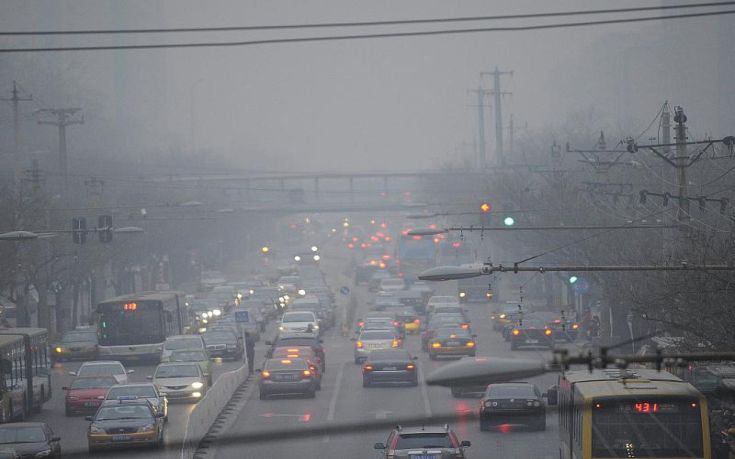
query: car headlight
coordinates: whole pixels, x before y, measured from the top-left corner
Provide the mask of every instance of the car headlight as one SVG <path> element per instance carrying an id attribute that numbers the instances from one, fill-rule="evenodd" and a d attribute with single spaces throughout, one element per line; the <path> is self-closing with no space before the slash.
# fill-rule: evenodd
<path id="1" fill-rule="evenodd" d="M 203 387 L 203 383 L 198 381 L 191 384 L 192 388 L 197 389 L 201 389 Z"/>
<path id="2" fill-rule="evenodd" d="M 151 432 L 155 430 L 155 424 L 152 423 L 138 428 L 138 432 L 141 433 L 147 432 Z"/>
<path id="3" fill-rule="evenodd" d="M 283 331 L 284 329 L 284 327 L 283 326 L 279 326 L 279 331 Z"/>
<path id="4" fill-rule="evenodd" d="M 51 455 L 52 454 L 52 450 L 51 449 L 47 449 L 39 452 L 35 454 L 35 458 L 47 457 Z"/>
<path id="5" fill-rule="evenodd" d="M 79 400 L 79 397 L 77 396 L 71 396 L 67 397 L 67 400 L 71 401 L 75 401 Z"/>
<path id="6" fill-rule="evenodd" d="M 459 295 L 460 298 L 464 298 L 466 295 L 466 293 L 464 292 L 460 292 Z"/>
<path id="7" fill-rule="evenodd" d="M 533 404 L 534 407 L 540 407 L 541 405 L 540 401 L 534 401 Z"/>
<path id="8" fill-rule="evenodd" d="M 219 309 L 214 309 L 213 311 L 213 315 L 216 316 L 220 316 L 222 313 L 223 312 Z"/>
<path id="9" fill-rule="evenodd" d="M 89 433 L 96 434 L 105 433 L 105 430 L 95 426 L 96 425 L 91 425 L 89 429 Z"/>
<path id="10" fill-rule="evenodd" d="M 313 328 L 313 329 L 318 330 L 319 328 L 319 326 L 318 325 L 314 325 Z"/>
<path id="11" fill-rule="evenodd" d="M 56 353 L 61 353 L 63 352 L 63 348 L 61 347 L 56 347 L 55 350 Z"/>

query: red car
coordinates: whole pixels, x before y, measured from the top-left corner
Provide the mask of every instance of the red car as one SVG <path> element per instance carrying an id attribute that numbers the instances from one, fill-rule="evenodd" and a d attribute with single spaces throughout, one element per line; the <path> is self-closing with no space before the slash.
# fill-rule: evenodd
<path id="1" fill-rule="evenodd" d="M 109 388 L 117 384 L 117 379 L 113 376 L 90 376 L 88 377 L 76 377 L 70 387 L 62 387 L 66 391 L 65 402 L 65 415 L 70 416 L 76 414 L 94 414 L 102 403 Z"/>

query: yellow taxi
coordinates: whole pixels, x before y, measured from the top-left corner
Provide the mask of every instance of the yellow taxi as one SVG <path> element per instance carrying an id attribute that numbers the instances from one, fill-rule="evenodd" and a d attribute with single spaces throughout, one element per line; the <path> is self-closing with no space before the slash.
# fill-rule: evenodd
<path id="1" fill-rule="evenodd" d="M 91 423 L 87 432 L 88 448 L 90 453 L 105 449 L 125 449 L 140 446 L 161 448 L 164 443 L 164 413 L 157 413 L 148 401 L 144 399 L 131 399 L 121 398 L 117 400 L 108 400 L 102 404 L 95 415 L 86 417 Z"/>

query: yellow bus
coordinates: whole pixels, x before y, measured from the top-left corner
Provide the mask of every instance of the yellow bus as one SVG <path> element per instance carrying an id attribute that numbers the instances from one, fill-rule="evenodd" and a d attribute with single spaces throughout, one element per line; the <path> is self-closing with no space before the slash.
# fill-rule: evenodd
<path id="1" fill-rule="evenodd" d="M 667 372 L 646 369 L 624 370 L 567 371 L 560 377 L 556 397 L 551 393 L 549 397 L 550 405 L 555 398 L 559 405 L 560 459 L 587 459 L 631 457 L 642 458 L 692 458 L 711 459 L 709 425 L 706 398 L 690 384 Z"/>
<path id="2" fill-rule="evenodd" d="M 24 392 L 21 401 L 24 407 L 23 418 L 32 411 L 40 411 L 44 403 L 50 399 L 52 395 L 48 338 L 48 330 L 43 328 L 19 327 L 15 328 L 0 329 L 0 337 L 12 337 L 20 340 L 21 344 L 18 348 L 14 341 L 11 347 L 13 351 L 11 380 L 13 384 L 23 385 Z"/>

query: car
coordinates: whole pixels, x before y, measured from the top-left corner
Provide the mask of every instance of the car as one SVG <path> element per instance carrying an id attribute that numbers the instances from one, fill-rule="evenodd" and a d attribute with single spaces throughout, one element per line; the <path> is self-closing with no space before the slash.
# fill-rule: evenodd
<path id="1" fill-rule="evenodd" d="M 287 359 L 267 359 L 264 364 L 262 369 L 258 369 L 259 377 L 258 388 L 259 386 L 259 396 L 262 401 L 273 395 L 292 395 L 299 394 L 311 398 L 315 398 L 317 387 L 317 382 L 314 374 L 312 373 L 306 360 L 302 358 L 289 358 Z"/>
<path id="2" fill-rule="evenodd" d="M 418 313 L 424 314 L 426 305 L 424 295 L 418 290 L 409 289 L 404 291 L 396 292 L 395 296 L 401 304 L 407 307 L 411 307 Z"/>
<path id="3" fill-rule="evenodd" d="M 315 312 L 309 311 L 290 311 L 284 313 L 278 325 L 278 330 L 281 332 L 296 332 L 313 333 L 318 336 L 321 334 L 320 331 L 319 321 Z"/>
<path id="4" fill-rule="evenodd" d="M 546 322 L 547 326 L 552 329 L 555 342 L 556 341 L 561 341 L 572 342 L 576 340 L 579 334 L 580 324 L 570 319 L 563 316 L 558 316 Z"/>
<path id="5" fill-rule="evenodd" d="M 156 368 L 154 374 L 148 377 L 158 388 L 161 394 L 165 396 L 170 402 L 175 401 L 183 401 L 196 402 L 202 398 L 208 389 L 207 378 L 201 370 L 200 366 L 196 363 L 189 363 L 170 362 L 159 364 Z"/>
<path id="6" fill-rule="evenodd" d="M 144 399 L 148 401 L 153 408 L 155 413 L 163 415 L 164 421 L 168 421 L 168 401 L 164 395 L 160 392 L 155 384 L 151 383 L 133 383 L 135 384 L 117 385 L 110 388 L 104 398 L 105 401 L 128 400 Z M 197 353 L 202 351 L 193 351 Z"/>
<path id="7" fill-rule="evenodd" d="M 445 296 L 435 295 L 431 296 L 427 302 L 426 309 L 426 313 L 430 314 L 434 312 L 434 308 L 438 305 L 452 305 L 459 306 L 459 302 L 457 298 L 453 296 Z"/>
<path id="8" fill-rule="evenodd" d="M 68 374 L 72 376 L 82 377 L 91 376 L 114 376 L 119 384 L 128 384 L 128 375 L 134 372 L 134 369 L 126 370 L 122 363 L 118 361 L 91 361 L 89 362 L 85 362 L 75 371 L 69 371 Z"/>
<path id="9" fill-rule="evenodd" d="M 522 306 L 515 304 L 504 304 L 497 310 L 491 314 L 490 318 L 494 331 L 502 331 L 506 324 L 514 322 L 522 311 Z"/>
<path id="10" fill-rule="evenodd" d="M 169 361 L 172 353 L 178 350 L 205 350 L 205 345 L 203 339 L 198 335 L 174 335 L 166 338 L 164 343 L 160 361 L 165 362 Z"/>
<path id="11" fill-rule="evenodd" d="M 399 322 L 405 333 L 416 334 L 420 332 L 421 324 L 421 320 L 416 310 L 412 307 L 403 307 L 395 310 L 396 320 Z"/>
<path id="12" fill-rule="evenodd" d="M 271 346 L 266 352 L 266 358 L 270 358 L 273 354 L 274 349 L 281 347 L 287 347 L 308 346 L 312 348 L 321 361 L 322 368 L 321 366 L 322 373 L 326 373 L 326 356 L 322 340 L 312 334 L 301 334 L 296 333 L 292 334 L 281 334 L 273 341 L 266 341 L 265 344 Z"/>
<path id="13" fill-rule="evenodd" d="M 407 383 L 412 386 L 418 386 L 418 371 L 416 362 L 416 358 L 411 356 L 408 351 L 401 349 L 384 349 L 370 352 L 366 360 L 362 366 L 363 387 L 368 387 L 376 383 Z"/>
<path id="14" fill-rule="evenodd" d="M 431 339 L 429 340 L 428 347 L 429 356 L 431 360 L 435 360 L 440 356 L 467 356 L 474 357 L 476 353 L 477 344 L 475 339 L 476 335 L 470 333 L 466 330 L 462 328 L 439 328 Z"/>
<path id="15" fill-rule="evenodd" d="M 401 342 L 396 334 L 393 330 L 386 329 L 382 330 L 365 330 L 361 332 L 358 338 L 352 338 L 355 343 L 354 352 L 354 361 L 356 364 L 363 363 L 368 357 L 371 351 L 383 349 L 397 348 L 401 346 Z"/>
<path id="16" fill-rule="evenodd" d="M 326 298 L 325 299 L 326 303 L 323 303 L 316 295 L 308 295 L 294 300 L 288 305 L 288 311 L 292 312 L 301 311 L 308 311 L 312 312 L 316 315 L 321 333 L 326 327 L 333 326 L 336 322 L 336 315 L 333 310 L 333 308 L 327 305 L 332 301 Z"/>
<path id="17" fill-rule="evenodd" d="M 317 390 L 321 390 L 321 383 L 323 374 L 321 361 L 312 348 L 307 346 L 297 346 L 295 347 L 283 347 L 274 349 L 272 356 L 275 359 L 283 359 L 302 358 L 306 361 L 316 380 L 317 386 Z"/>
<path id="18" fill-rule="evenodd" d="M 546 430 L 546 409 L 542 394 L 535 385 L 527 382 L 511 382 L 507 383 L 489 384 L 480 402 L 480 430 L 488 430 L 492 427 L 502 424 L 519 425 L 524 425 L 537 430 Z"/>
<path id="19" fill-rule="evenodd" d="M 98 338 L 95 330 L 73 330 L 63 334 L 61 338 L 56 344 L 52 346 L 52 357 L 53 361 L 58 362 L 73 360 L 95 360 L 98 356 Z"/>
<path id="20" fill-rule="evenodd" d="M 402 325 L 401 322 L 396 319 L 388 318 L 369 318 L 362 321 L 362 325 L 357 333 L 367 330 L 392 330 L 400 340 L 405 339 L 405 330 Z"/>
<path id="21" fill-rule="evenodd" d="M 5 450 L 13 450 L 23 458 L 57 458 L 61 457 L 61 438 L 55 435 L 49 426 L 44 422 L 19 422 L 0 425 L 0 449 Z"/>
<path id="22" fill-rule="evenodd" d="M 434 336 L 439 328 L 462 328 L 463 322 L 462 318 L 458 316 L 453 316 L 449 317 L 435 317 L 426 327 L 421 333 L 421 349 L 427 353 L 429 349 L 429 342 Z"/>
<path id="23" fill-rule="evenodd" d="M 379 270 L 372 273 L 368 282 L 368 290 L 372 292 L 379 290 L 380 284 L 383 280 L 391 278 L 391 274 L 388 272 L 383 270 Z"/>
<path id="24" fill-rule="evenodd" d="M 87 431 L 88 450 L 91 454 L 104 449 L 117 449 L 143 446 L 159 448 L 164 445 L 164 418 L 162 413 L 157 413 L 146 399 L 136 399 L 134 400 L 107 400 L 99 409 L 94 416 L 89 416 L 85 419 L 92 422 Z"/>
<path id="25" fill-rule="evenodd" d="M 202 350 L 176 350 L 171 355 L 169 361 L 174 362 L 193 362 L 199 365 L 205 377 L 207 377 L 210 388 L 213 382 L 212 369 L 212 363 L 206 351 Z"/>
<path id="26" fill-rule="evenodd" d="M 355 285 L 359 285 L 370 281 L 371 277 L 379 268 L 377 263 L 371 264 L 369 261 L 361 263 L 355 269 L 354 281 Z"/>
<path id="27" fill-rule="evenodd" d="M 429 426 L 415 427 L 405 427 L 398 426 L 391 431 L 385 443 L 374 443 L 374 449 L 384 452 L 381 457 L 385 459 L 416 459 L 420 458 L 443 459 L 466 459 L 465 448 L 472 446 L 470 441 L 459 441 L 457 434 L 447 425 L 440 427 Z"/>
<path id="28" fill-rule="evenodd" d="M 400 278 L 386 278 L 381 280 L 379 286 L 379 290 L 385 292 L 397 292 L 405 290 L 406 286 L 404 279 Z"/>
<path id="29" fill-rule="evenodd" d="M 516 350 L 522 347 L 545 347 L 552 349 L 554 345 L 553 331 L 542 321 L 535 319 L 523 319 L 518 322 L 510 332 L 510 338 L 511 350 Z"/>
<path id="30" fill-rule="evenodd" d="M 371 310 L 379 312 L 391 308 L 395 308 L 403 306 L 400 300 L 400 298 L 389 292 L 379 292 L 372 301 Z"/>
<path id="31" fill-rule="evenodd" d="M 223 330 L 219 331 L 208 331 L 201 335 L 206 346 L 206 350 L 209 356 L 214 358 L 218 357 L 223 359 L 230 358 L 233 360 L 242 360 L 244 353 L 243 339 L 232 332 L 228 330 Z"/>
<path id="32" fill-rule="evenodd" d="M 70 386 L 66 386 L 61 389 L 66 392 L 65 399 L 65 412 L 66 416 L 71 416 L 77 414 L 85 414 L 94 413 L 101 404 L 103 399 L 109 388 L 117 384 L 117 379 L 111 375 L 106 375 L 102 376 L 81 376 L 74 379 Z"/>

